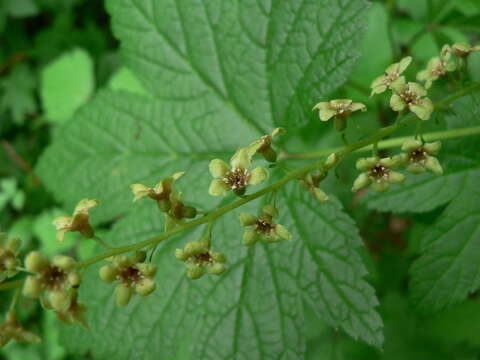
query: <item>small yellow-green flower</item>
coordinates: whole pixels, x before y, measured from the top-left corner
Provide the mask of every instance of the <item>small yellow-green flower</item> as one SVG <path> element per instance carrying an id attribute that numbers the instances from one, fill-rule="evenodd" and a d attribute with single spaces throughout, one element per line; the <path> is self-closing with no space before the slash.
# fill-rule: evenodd
<path id="1" fill-rule="evenodd" d="M 68 325 L 70 325 L 76 322 L 80 324 L 83 328 L 88 329 L 88 326 L 85 319 L 86 306 L 77 302 L 78 295 L 77 290 L 71 289 L 69 293 L 71 299 L 69 308 L 63 310 L 55 311 L 57 318 L 62 322 Z"/>
<path id="2" fill-rule="evenodd" d="M 466 58 L 467 57 L 473 52 L 480 51 L 480 45 L 475 46 L 471 46 L 471 45 L 465 42 L 457 42 L 451 46 L 451 52 L 458 57 L 462 58 Z"/>
<path id="3" fill-rule="evenodd" d="M 22 344 L 37 343 L 41 342 L 41 338 L 29 331 L 24 328 L 18 321 L 15 315 L 14 311 L 9 311 L 6 316 L 6 321 L 0 324 L 0 348 L 6 345 L 12 340 L 14 340 Z"/>
<path id="4" fill-rule="evenodd" d="M 263 167 L 257 167 L 250 171 L 248 169 L 250 168 L 252 155 L 247 148 L 240 148 L 230 160 L 230 166 L 221 159 L 215 159 L 210 162 L 209 167 L 210 172 L 214 178 L 210 184 L 209 193 L 214 196 L 224 195 L 231 190 L 235 192 L 238 195 L 244 195 L 247 185 L 257 185 L 265 181 L 268 177 L 268 170 Z"/>
<path id="5" fill-rule="evenodd" d="M 153 188 L 143 184 L 135 184 L 131 185 L 131 189 L 134 195 L 134 201 L 136 201 L 143 198 L 148 197 L 157 201 L 157 204 L 160 210 L 164 212 L 168 212 L 171 206 L 170 197 L 173 192 L 173 186 L 176 180 L 177 180 L 184 175 L 184 172 L 178 172 L 167 178 L 163 179 L 156 185 Z"/>
<path id="6" fill-rule="evenodd" d="M 395 111 L 402 111 L 407 108 L 418 116 L 422 120 L 428 120 L 433 112 L 434 108 L 432 101 L 426 97 L 427 91 L 419 84 L 413 82 L 405 83 L 404 78 L 402 81 L 398 81 L 392 88 L 394 92 L 390 100 L 390 106 Z"/>
<path id="7" fill-rule="evenodd" d="M 6 279 L 12 277 L 17 274 L 18 270 L 16 269 L 20 266 L 20 262 L 18 259 L 19 249 L 21 245 L 20 239 L 16 238 L 7 239 L 5 233 L 0 233 L 0 283 Z"/>
<path id="8" fill-rule="evenodd" d="M 329 201 L 329 198 L 327 194 L 319 188 L 319 183 L 324 179 L 325 175 L 321 173 L 319 174 L 307 174 L 304 178 L 300 180 L 300 184 L 310 192 L 314 198 L 316 200 L 321 203 Z"/>
<path id="9" fill-rule="evenodd" d="M 413 59 L 409 56 L 402 59 L 397 63 L 390 65 L 385 71 L 385 75 L 380 76 L 375 79 L 370 86 L 372 90 L 371 96 L 385 92 L 389 88 L 391 88 L 391 85 L 402 77 L 399 76 L 407 69 Z"/>
<path id="10" fill-rule="evenodd" d="M 395 156 L 396 157 L 383 158 L 381 159 L 377 157 L 361 158 L 357 161 L 356 166 L 358 170 L 365 171 L 358 176 L 353 185 L 352 190 L 355 192 L 371 184 L 372 189 L 378 192 L 383 192 L 389 189 L 389 183 L 395 183 L 400 184 L 405 181 L 405 176 L 398 172 L 391 170 L 401 165 L 402 161 L 401 157 Z"/>
<path id="11" fill-rule="evenodd" d="M 176 249 L 175 255 L 178 260 L 185 262 L 187 276 L 193 280 L 197 279 L 203 276 L 205 273 L 213 275 L 221 275 L 225 270 L 225 265 L 226 259 L 224 254 L 211 250 L 209 240 L 204 238 L 199 241 L 188 242 L 183 249 Z"/>
<path id="12" fill-rule="evenodd" d="M 450 47 L 446 44 L 442 49 L 440 56 L 432 58 L 428 63 L 426 70 L 420 71 L 417 75 L 417 80 L 421 81 L 425 81 L 425 88 L 429 89 L 434 81 L 444 76 L 448 72 L 453 72 L 456 68 L 455 62 L 451 61 L 451 56 Z"/>
<path id="13" fill-rule="evenodd" d="M 442 144 L 438 141 L 430 143 L 422 143 L 421 141 L 413 139 L 408 139 L 403 144 L 401 149 L 405 152 L 401 155 L 406 165 L 406 170 L 412 173 L 417 174 L 422 173 L 428 170 L 432 171 L 434 173 L 439 175 L 443 173 L 442 167 L 436 157 L 432 156 L 438 154 Z"/>
<path id="14" fill-rule="evenodd" d="M 346 118 L 352 113 L 356 111 L 360 111 L 365 112 L 367 109 L 365 105 L 361 103 L 356 103 L 349 99 L 338 99 L 327 102 L 320 102 L 315 105 L 313 109 L 319 109 L 319 116 L 321 121 L 327 121 L 334 117 L 335 117 L 335 128 L 339 131 L 343 131 L 346 126 Z"/>
<path id="15" fill-rule="evenodd" d="M 278 215 L 277 209 L 272 205 L 267 205 L 263 207 L 260 217 L 246 213 L 240 213 L 240 222 L 242 226 L 250 228 L 244 232 L 242 242 L 246 246 L 250 246 L 254 244 L 258 241 L 262 241 L 270 243 L 280 241 L 281 238 L 291 240 L 292 237 L 289 231 L 282 225 L 274 222 L 272 218 Z"/>
<path id="16" fill-rule="evenodd" d="M 276 153 L 272 147 L 272 142 L 273 138 L 286 132 L 283 128 L 276 128 L 269 134 L 265 135 L 258 139 L 254 141 L 245 148 L 249 156 L 252 157 L 257 153 L 261 154 L 267 161 L 272 162 L 276 162 Z"/>
<path id="17" fill-rule="evenodd" d="M 89 210 L 94 206 L 98 205 L 99 201 L 97 200 L 83 199 L 76 206 L 72 217 L 62 216 L 54 219 L 53 224 L 57 230 L 57 235 L 56 237 L 58 241 L 63 242 L 64 238 L 66 232 L 80 232 L 84 237 L 89 238 L 94 237 L 94 231 L 89 222 Z"/>
<path id="18" fill-rule="evenodd" d="M 75 270 L 76 263 L 74 259 L 68 256 L 62 255 L 56 255 L 51 262 L 44 254 L 34 251 L 26 255 L 25 266 L 28 271 L 34 274 L 27 276 L 22 293 L 27 297 L 34 298 L 42 297 L 42 302 L 45 306 L 53 309 L 57 311 L 65 311 L 71 306 L 71 297 L 70 290 L 78 288 L 81 281 L 80 274 Z"/>
<path id="19" fill-rule="evenodd" d="M 155 289 L 156 285 L 153 279 L 157 270 L 157 265 L 144 263 L 146 256 L 145 252 L 139 251 L 134 257 L 130 257 L 123 255 L 118 255 L 110 258 L 111 265 L 106 265 L 100 268 L 99 274 L 101 279 L 107 283 L 111 283 L 115 281 L 119 282 L 115 289 L 116 300 L 117 306 L 122 307 L 127 306 L 134 293 L 142 296 L 146 296 L 152 293 Z"/>

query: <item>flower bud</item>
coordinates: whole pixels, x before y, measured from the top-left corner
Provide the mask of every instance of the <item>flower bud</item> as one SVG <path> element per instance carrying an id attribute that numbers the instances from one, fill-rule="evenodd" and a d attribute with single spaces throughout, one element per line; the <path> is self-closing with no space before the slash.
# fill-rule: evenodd
<path id="1" fill-rule="evenodd" d="M 329 201 L 329 199 L 328 195 L 319 188 L 315 187 L 312 190 L 313 195 L 315 199 L 316 200 L 321 203 L 323 203 Z"/>
<path id="2" fill-rule="evenodd" d="M 187 218 L 192 219 L 190 218 L 195 218 L 197 214 L 197 212 L 196 208 L 189 206 L 183 206 L 181 212 L 181 218 Z"/>
<path id="3" fill-rule="evenodd" d="M 169 199 L 158 199 L 157 202 L 158 209 L 162 212 L 167 213 L 171 208 L 171 203 Z"/>
<path id="4" fill-rule="evenodd" d="M 123 307 L 127 306 L 133 294 L 134 290 L 131 288 L 122 284 L 118 284 L 115 289 L 116 301 L 117 306 L 122 307 Z"/>
<path id="5" fill-rule="evenodd" d="M 337 153 L 331 153 L 327 158 L 324 164 L 324 165 L 327 171 L 334 167 L 337 163 L 339 159 L 338 158 L 336 154 Z"/>
<path id="6" fill-rule="evenodd" d="M 136 293 L 142 296 L 146 296 L 150 294 L 155 290 L 156 286 L 156 284 L 151 278 L 147 277 L 148 278 L 143 279 L 143 281 L 137 284 L 135 288 Z"/>
<path id="7" fill-rule="evenodd" d="M 183 261 L 187 260 L 188 259 L 188 255 L 182 250 L 184 249 L 178 249 L 178 247 L 175 251 L 175 256 L 178 260 Z"/>

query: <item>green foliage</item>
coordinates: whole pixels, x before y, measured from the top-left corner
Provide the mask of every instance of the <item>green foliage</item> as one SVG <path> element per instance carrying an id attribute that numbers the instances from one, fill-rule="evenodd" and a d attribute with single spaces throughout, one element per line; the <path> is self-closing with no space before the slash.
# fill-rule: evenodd
<path id="1" fill-rule="evenodd" d="M 42 73 L 42 84 L 41 95 L 47 118 L 51 121 L 56 122 L 64 122 L 68 120 L 80 106 L 84 104 L 91 95 L 94 87 L 93 63 L 89 55 L 85 50 L 80 49 L 76 49 L 63 55 L 47 66 Z"/>
<path id="2" fill-rule="evenodd" d="M 389 65 L 410 54 L 415 59 L 404 74 L 410 82 L 444 44 L 460 41 L 478 44 L 480 7 L 475 0 L 374 1 L 369 8 L 367 0 L 282 0 L 105 0 L 108 16 L 98 4 L 82 0 L 6 0 L 0 3 L 0 34 L 8 34 L 0 50 L 0 228 L 23 240 L 20 257 L 34 249 L 51 256 L 61 253 L 91 264 L 83 272 L 78 301 L 87 306 L 88 331 L 77 325 L 58 325 L 54 313 L 21 296 L 16 308 L 22 325 L 43 337 L 43 344 L 24 346 L 12 343 L 0 350 L 0 359 L 230 359 L 324 359 L 333 360 L 476 359 L 480 354 L 478 289 L 480 224 L 480 151 L 478 145 L 480 92 L 466 91 L 453 102 L 441 100 L 479 81 L 480 53 L 471 54 L 465 68 L 435 82 L 428 95 L 437 106 L 433 118 L 419 125 L 409 114 L 395 119 L 387 94 L 370 97 L 370 83 Z M 405 184 L 392 186 L 386 193 L 362 191 L 352 195 L 350 188 L 358 174 L 353 153 L 340 160 L 321 184 L 331 201 L 320 204 L 300 185 L 295 176 L 306 160 L 326 155 L 360 141 L 373 146 L 371 136 L 390 124 L 396 131 L 377 139 L 400 136 L 445 136 L 439 158 L 444 174 L 407 175 Z M 254 162 L 269 168 L 270 178 L 260 186 L 248 188 L 245 198 L 209 196 L 209 161 L 216 158 L 228 161 L 234 151 L 280 126 L 288 133 L 273 140 L 279 163 L 267 163 L 257 154 Z M 113 254 L 100 246 L 102 240 L 122 253 L 143 241 L 150 241 L 144 249 L 157 267 L 156 289 L 150 296 L 134 296 L 125 308 L 115 307 L 114 286 L 99 281 L 99 254 Z M 178 171 L 187 172 L 175 185 L 186 203 L 200 212 L 192 219 L 166 220 L 153 201 L 146 199 L 132 203 L 131 183 L 152 185 Z M 175 258 L 175 250 L 212 232 L 212 250 L 226 254 L 226 271 L 220 276 L 206 276 L 194 281 L 185 276 L 184 264 Z M 265 203 L 274 203 L 280 214 L 273 219 L 291 232 L 293 240 L 242 246 L 239 213 L 257 214 Z M 54 218 L 70 214 L 80 199 L 100 199 L 100 203 L 90 214 L 97 241 L 68 232 L 64 243 L 55 242 Z M 352 114 L 341 137 L 312 110 L 314 103 L 345 97 L 367 104 L 368 112 Z M 396 138 L 379 142 L 381 156 L 398 155 L 401 144 Z M 13 290 L 0 295 L 1 322 L 13 296 Z M 456 131 L 475 129 L 468 138 Z M 226 209 L 222 216 L 210 218 L 219 209 Z M 11 281 L 25 279 L 21 271 Z M 153 238 L 162 239 L 155 251 Z M 175 235 L 162 238 L 172 227 Z M 318 170 L 319 161 L 308 170 Z"/>

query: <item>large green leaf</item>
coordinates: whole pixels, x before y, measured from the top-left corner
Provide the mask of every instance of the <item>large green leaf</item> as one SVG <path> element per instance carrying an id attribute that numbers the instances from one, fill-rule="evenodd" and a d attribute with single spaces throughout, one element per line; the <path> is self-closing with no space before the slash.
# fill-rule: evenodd
<path id="1" fill-rule="evenodd" d="M 343 83 L 356 58 L 355 51 L 361 31 L 362 12 L 366 4 L 365 0 L 302 0 L 271 1 L 267 0 L 204 1 L 200 0 L 115 0 L 106 2 L 113 17 L 114 32 L 122 42 L 123 53 L 129 66 L 157 96 L 183 102 L 183 106 L 190 101 L 200 101 L 210 108 L 225 110 L 228 121 L 239 123 L 244 122 L 263 132 L 277 125 L 288 126 L 297 126 L 313 116 L 310 110 L 315 103 Z"/>
<path id="2" fill-rule="evenodd" d="M 461 191 L 435 223 L 424 234 L 422 245 L 423 254 L 413 265 L 411 271 L 411 291 L 412 297 L 418 304 L 422 308 L 430 310 L 438 310 L 466 298 L 469 293 L 477 290 L 480 286 L 480 265 L 478 261 L 478 255 L 480 251 L 480 190 L 478 186 L 478 180 L 480 176 L 480 171 L 476 171 L 471 177 L 466 177 L 460 187 Z"/>
<path id="3" fill-rule="evenodd" d="M 103 202 L 92 214 L 97 221 L 108 221 L 121 214 L 130 213 L 115 225 L 107 241 L 116 244 L 137 242 L 162 231 L 161 216 L 152 204 L 132 205 L 128 185 L 135 182 L 152 184 L 176 171 L 187 170 L 187 175 L 178 182 L 188 201 L 202 208 L 211 208 L 217 201 L 208 196 L 208 161 L 215 157 L 228 158 L 238 146 L 244 145 L 278 125 L 297 127 L 313 116 L 310 106 L 343 83 L 353 63 L 365 0 L 285 1 L 185 1 L 122 0 L 108 2 L 116 35 L 120 38 L 126 63 L 152 95 L 152 99 L 126 92 L 103 91 L 68 123 L 43 156 L 37 170 L 46 185 L 60 201 L 71 207 L 82 197 L 98 198 Z M 146 299 L 136 299 L 125 309 L 114 308 L 111 286 L 99 287 L 95 266 L 87 272 L 80 298 L 89 306 L 90 333 L 71 329 L 64 332 L 64 340 L 74 352 L 91 351 L 96 358 L 140 359 L 171 358 L 190 345 L 195 358 L 297 359 L 303 357 L 305 345 L 302 302 L 307 300 L 328 323 L 369 344 L 380 345 L 382 341 L 382 322 L 375 310 L 377 301 L 372 288 L 363 280 L 365 270 L 355 250 L 361 243 L 355 227 L 336 201 L 320 207 L 297 189 L 278 194 L 283 221 L 292 231 L 297 241 L 246 249 L 240 245 L 241 232 L 236 211 L 215 224 L 215 245 L 229 257 L 229 270 L 219 278 L 204 278 L 196 282 L 188 281 L 183 272 L 183 265 L 174 259 L 173 251 L 181 237 L 162 245 L 153 260 L 159 264 L 158 290 Z M 181 235 L 182 243 L 201 236 L 198 229 L 192 234 Z"/>
<path id="4" fill-rule="evenodd" d="M 375 309 L 377 301 L 372 288 L 363 280 L 365 270 L 355 249 L 360 243 L 356 229 L 337 201 L 320 206 L 295 184 L 279 195 L 280 221 L 293 231 L 294 240 L 266 246 L 259 244 L 249 250 L 240 245 L 241 233 L 237 211 L 220 218 L 214 225 L 214 247 L 228 255 L 228 271 L 218 278 L 205 277 L 197 281 L 187 280 L 183 270 L 183 264 L 174 258 L 174 249 L 189 240 L 196 239 L 201 235 L 201 228 L 190 234 L 171 239 L 159 248 L 153 260 L 160 265 L 156 278 L 159 285 L 155 293 L 144 299 L 136 299 L 125 309 L 116 309 L 112 293 L 113 287 L 109 285 L 98 286 L 97 265 L 88 270 L 80 297 L 89 307 L 90 332 L 69 328 L 64 332 L 64 341 L 71 351 L 83 352 L 90 348 L 95 358 L 101 359 L 113 356 L 118 359 L 140 358 L 145 359 L 170 358 L 190 343 L 195 358 L 208 359 L 243 358 L 254 359 L 302 359 L 305 349 L 305 339 L 302 300 L 307 301 L 326 322 L 336 328 L 341 328 L 354 337 L 378 346 L 382 343 L 382 322 Z M 150 237 L 162 231 L 161 217 L 153 202 L 137 205 L 135 211 L 117 224 L 107 240 L 113 242 L 128 243 Z M 259 204 L 247 205 L 248 211 L 256 211 Z"/>
<path id="5" fill-rule="evenodd" d="M 188 171 L 191 176 L 185 191 L 188 200 L 198 203 L 210 200 L 207 192 L 210 179 L 208 172 L 208 160 L 215 157 L 226 157 L 233 149 L 254 139 L 256 135 L 245 125 L 224 121 L 223 112 L 213 112 L 199 104 L 194 115 L 187 115 L 184 109 L 175 103 L 159 100 L 153 101 L 131 93 L 104 91 L 97 95 L 94 101 L 80 111 L 75 119 L 67 124 L 63 132 L 43 155 L 38 168 L 39 174 L 58 199 L 71 207 L 82 198 L 96 198 L 102 201 L 102 205 L 95 209 L 97 220 L 109 220 L 120 213 L 130 211 L 132 203 L 132 195 L 128 185 L 138 182 L 152 185 L 178 171 Z"/>

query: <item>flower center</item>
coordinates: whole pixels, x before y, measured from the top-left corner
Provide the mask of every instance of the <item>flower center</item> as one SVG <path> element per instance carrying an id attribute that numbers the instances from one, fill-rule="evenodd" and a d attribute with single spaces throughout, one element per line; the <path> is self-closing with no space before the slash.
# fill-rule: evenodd
<path id="1" fill-rule="evenodd" d="M 230 186 L 231 189 L 235 190 L 245 188 L 248 183 L 248 181 L 250 177 L 250 175 L 246 169 L 238 168 L 234 168 L 226 174 L 223 180 L 226 184 Z"/>
<path id="2" fill-rule="evenodd" d="M 204 252 L 206 253 L 195 254 L 197 255 L 192 256 L 191 261 L 196 265 L 200 267 L 205 265 L 208 264 L 212 264 L 213 262 L 213 260 L 209 252 Z"/>
<path id="3" fill-rule="evenodd" d="M 409 158 L 410 162 L 416 163 L 425 161 L 427 156 L 427 153 L 422 149 L 424 148 L 420 148 L 416 150 L 409 153 Z"/>
<path id="4" fill-rule="evenodd" d="M 377 164 L 376 166 L 371 169 L 369 173 L 369 177 L 375 181 L 380 181 L 385 180 L 388 178 L 388 174 L 391 170 L 380 164 Z"/>
<path id="5" fill-rule="evenodd" d="M 50 290 L 58 289 L 64 286 L 66 282 L 67 276 L 66 271 L 56 266 L 51 266 L 46 269 L 46 270 L 44 274 L 45 286 Z"/>
<path id="6" fill-rule="evenodd" d="M 402 92 L 401 96 L 404 102 L 408 104 L 416 104 L 419 99 L 419 97 L 416 92 L 413 91 L 407 88 L 406 90 Z"/>
<path id="7" fill-rule="evenodd" d="M 268 234 L 272 232 L 274 230 L 275 226 L 270 220 L 262 218 L 259 218 L 255 224 L 255 230 L 264 234 Z"/>
<path id="8" fill-rule="evenodd" d="M 393 72 L 393 73 L 386 75 L 385 80 L 386 85 L 388 85 L 390 84 L 398 78 L 400 74 L 398 73 L 400 72 Z"/>
<path id="9" fill-rule="evenodd" d="M 122 270 L 118 276 L 122 283 L 129 286 L 141 282 L 144 278 L 144 276 L 136 266 L 130 266 Z"/>

